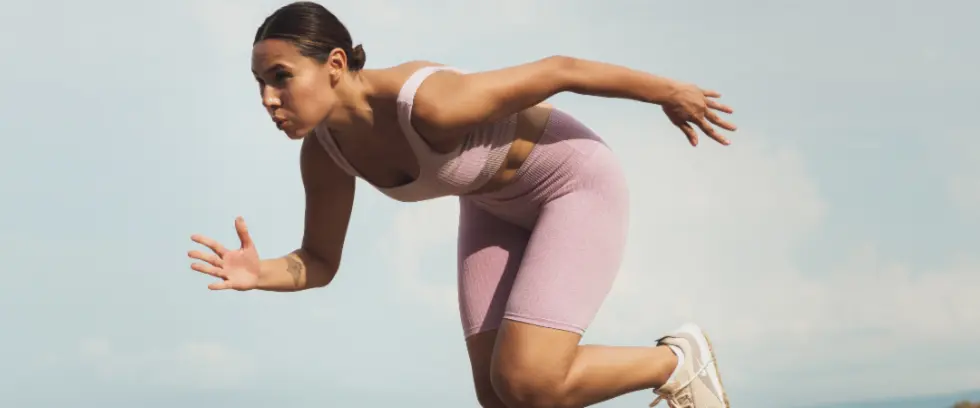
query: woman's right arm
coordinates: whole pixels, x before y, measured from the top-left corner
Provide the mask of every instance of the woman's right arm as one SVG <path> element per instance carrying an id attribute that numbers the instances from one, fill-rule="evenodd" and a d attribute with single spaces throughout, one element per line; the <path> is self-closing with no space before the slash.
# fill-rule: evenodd
<path id="1" fill-rule="evenodd" d="M 340 264 L 354 198 L 355 179 L 340 169 L 312 134 L 303 140 L 300 157 L 300 168 L 306 196 L 305 205 L 304 237 L 300 248 L 282 257 L 262 260 L 257 289 L 269 291 L 290 292 L 326 286 L 336 274 Z"/>

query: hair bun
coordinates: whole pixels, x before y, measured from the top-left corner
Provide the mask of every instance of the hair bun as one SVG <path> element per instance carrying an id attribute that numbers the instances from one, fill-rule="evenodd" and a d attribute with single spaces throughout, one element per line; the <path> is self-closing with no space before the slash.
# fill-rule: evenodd
<path id="1" fill-rule="evenodd" d="M 362 45 L 359 44 L 353 48 L 350 56 L 348 62 L 349 69 L 354 70 L 359 70 L 363 68 L 365 64 L 366 60 L 366 55 Z"/>

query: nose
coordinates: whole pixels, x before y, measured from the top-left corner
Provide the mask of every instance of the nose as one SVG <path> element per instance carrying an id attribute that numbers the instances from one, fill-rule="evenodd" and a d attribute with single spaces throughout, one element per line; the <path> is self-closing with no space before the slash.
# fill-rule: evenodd
<path id="1" fill-rule="evenodd" d="M 272 87 L 267 85 L 262 87 L 261 92 L 262 103 L 265 108 L 271 111 L 281 106 L 281 99 L 278 91 L 277 91 Z"/>

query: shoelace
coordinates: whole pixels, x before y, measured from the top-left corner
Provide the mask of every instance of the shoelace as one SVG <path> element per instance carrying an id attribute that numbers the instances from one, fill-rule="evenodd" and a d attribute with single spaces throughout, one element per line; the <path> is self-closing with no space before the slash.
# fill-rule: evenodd
<path id="1" fill-rule="evenodd" d="M 713 359 L 710 359 L 704 363 L 697 372 L 675 391 L 675 394 L 680 391 L 685 389 L 691 385 L 694 380 L 698 379 L 701 374 L 713 363 Z M 666 400 L 669 408 L 678 408 L 677 402 L 674 398 L 674 395 L 666 396 L 657 394 L 658 396 L 649 406 L 650 408 L 657 406 L 661 401 Z"/>

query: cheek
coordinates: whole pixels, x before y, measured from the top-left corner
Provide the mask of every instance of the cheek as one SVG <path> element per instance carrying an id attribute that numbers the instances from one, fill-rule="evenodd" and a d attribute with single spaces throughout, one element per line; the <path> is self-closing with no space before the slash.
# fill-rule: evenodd
<path id="1" fill-rule="evenodd" d="M 301 93 L 297 93 L 295 87 L 289 87 L 283 89 L 279 96 L 279 98 L 283 108 L 294 115 L 298 115 L 306 104 L 303 100 L 303 96 Z"/>
<path id="2" fill-rule="evenodd" d="M 318 90 L 314 87 L 298 90 L 294 95 L 296 113 L 303 116 L 306 119 L 318 121 L 331 112 L 336 103 L 336 99 L 332 92 L 328 89 L 324 90 Z"/>

